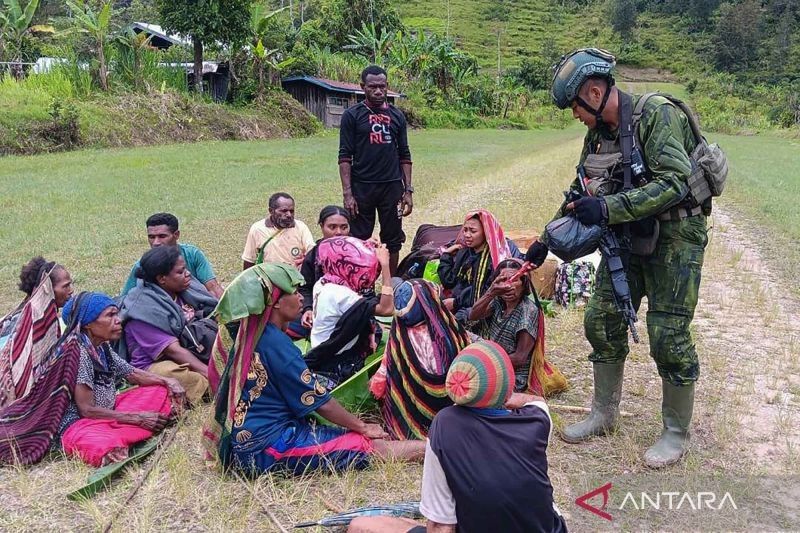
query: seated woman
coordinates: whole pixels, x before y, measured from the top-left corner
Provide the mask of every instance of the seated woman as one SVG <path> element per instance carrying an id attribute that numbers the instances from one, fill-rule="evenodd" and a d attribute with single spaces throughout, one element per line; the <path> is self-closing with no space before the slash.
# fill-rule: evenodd
<path id="1" fill-rule="evenodd" d="M 315 285 L 313 291 L 313 324 L 311 332 L 311 349 L 306 355 L 306 362 L 311 370 L 316 372 L 327 389 L 331 390 L 363 367 L 365 357 L 374 352 L 376 345 L 374 316 L 391 316 L 394 310 L 389 263 L 389 251 L 382 245 L 377 246 L 353 237 L 337 237 L 324 240 L 317 246 L 318 263 L 324 275 Z M 373 289 L 379 270 L 382 274 L 383 287 L 379 298 L 362 294 Z"/>
<path id="2" fill-rule="evenodd" d="M 54 300 L 57 309 L 61 309 L 73 293 L 72 279 L 70 274 L 65 267 L 54 262 L 50 262 L 40 256 L 33 258 L 21 268 L 19 277 L 20 281 L 18 287 L 25 295 L 21 303 L 10 313 L 0 320 L 0 349 L 2 349 L 9 340 L 22 313 L 24 307 L 30 300 L 35 290 L 41 286 L 45 280 L 49 280 L 50 286 L 46 300 L 45 305 Z"/>
<path id="3" fill-rule="evenodd" d="M 74 328 L 79 351 L 73 398 L 63 415 L 55 445 L 60 444 L 67 455 L 77 456 L 90 465 L 96 466 L 125 459 L 128 454 L 128 447 L 147 438 L 164 429 L 173 407 L 180 408 L 184 399 L 184 390 L 176 380 L 160 376 L 134 368 L 122 359 L 111 348 L 108 342 L 120 339 L 123 331 L 116 302 L 104 293 L 82 293 L 67 302 L 63 312 L 69 328 Z M 138 387 L 116 395 L 116 381 L 124 379 Z"/>
<path id="4" fill-rule="evenodd" d="M 296 288 L 304 281 L 295 268 L 286 265 L 266 263 L 252 267 L 238 275 L 224 293 L 217 310 L 221 324 L 240 321 L 240 327 L 232 349 L 215 349 L 209 368 L 210 385 L 215 394 L 215 408 L 203 431 L 203 443 L 211 459 L 218 461 L 225 468 L 232 466 L 250 475 L 280 470 L 298 475 L 317 470 L 364 468 L 372 456 L 421 461 L 424 451 L 424 442 L 390 442 L 385 440 L 387 435 L 379 425 L 366 423 L 348 412 L 331 396 L 308 369 L 299 350 L 285 333 L 286 327 L 302 308 L 303 300 Z M 329 421 L 346 429 L 310 424 L 305 419 L 314 412 Z M 227 328 L 220 328 L 221 336 Z"/>
<path id="5" fill-rule="evenodd" d="M 398 439 L 425 439 L 432 420 L 436 413 L 451 404 L 445 389 L 445 378 L 451 363 L 461 349 L 465 348 L 470 342 L 469 335 L 442 303 L 438 286 L 420 279 L 413 279 L 399 284 L 394 290 L 395 314 L 381 366 L 370 382 L 370 389 L 375 397 L 381 400 L 381 409 L 389 434 Z"/>
<path id="6" fill-rule="evenodd" d="M 492 284 L 482 297 L 477 300 L 471 310 L 469 318 L 472 321 L 487 320 L 486 338 L 499 344 L 509 355 L 515 371 L 515 391 L 545 396 L 564 390 L 567 386 L 566 380 L 560 371 L 544 359 L 544 315 L 529 276 L 523 275 L 511 282 L 507 282 L 522 268 L 523 262 L 517 259 L 510 259 L 500 262 L 490 280 Z"/>
<path id="7" fill-rule="evenodd" d="M 16 309 L 0 320 L 0 408 L 26 396 L 41 373 L 46 369 L 50 354 L 62 332 L 58 311 L 72 295 L 73 289 L 70 273 L 61 265 L 47 261 L 41 257 L 35 257 L 21 268 L 19 288 L 26 296 Z"/>
<path id="8" fill-rule="evenodd" d="M 188 324 L 194 320 L 210 316 L 218 302 L 200 282 L 190 276 L 178 247 L 160 246 L 148 250 L 142 257 L 136 274 L 138 279 L 136 287 L 127 294 L 123 301 L 121 311 L 125 333 L 120 350 L 131 362 L 134 367 L 177 379 L 185 389 L 189 402 L 195 404 L 201 400 L 207 389 L 207 364 L 202 361 L 181 342 Z"/>
<path id="9" fill-rule="evenodd" d="M 438 272 L 441 281 L 444 287 L 452 292 L 452 298 L 445 299 L 445 305 L 455 314 L 457 319 L 479 335 L 485 335 L 485 324 L 479 323 L 475 324 L 469 323 L 470 308 L 489 288 L 489 279 L 493 271 L 501 261 L 511 257 L 523 257 L 513 242 L 505 238 L 502 228 L 494 215 L 485 210 L 477 210 L 467 214 L 458 239 L 442 251 Z"/>
<path id="10" fill-rule="evenodd" d="M 313 287 L 321 278 L 323 274 L 317 260 L 317 253 L 318 247 L 314 246 L 305 254 L 300 270 L 305 282 L 298 288 L 304 300 L 304 306 L 299 318 L 290 323 L 288 334 L 294 338 L 308 338 L 313 322 L 312 304 L 313 300 Z M 317 246 L 322 240 L 334 237 L 345 237 L 350 235 L 350 219 L 348 211 L 341 207 L 332 205 L 328 205 L 320 211 L 318 223 L 322 232 L 322 238 L 316 242 Z"/>

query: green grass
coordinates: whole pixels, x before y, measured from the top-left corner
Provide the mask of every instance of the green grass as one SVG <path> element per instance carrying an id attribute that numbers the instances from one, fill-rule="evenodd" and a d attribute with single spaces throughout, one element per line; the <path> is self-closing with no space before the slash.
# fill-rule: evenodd
<path id="1" fill-rule="evenodd" d="M 11 157 L 0 159 L 0 227 L 7 228 L 0 243 L 0 310 L 12 308 L 20 298 L 13 285 L 21 265 L 37 253 L 65 264 L 75 277 L 77 288 L 118 292 L 134 261 L 146 250 L 145 219 L 156 211 L 171 211 L 181 219 L 182 238 L 205 249 L 222 280 L 230 280 L 239 269 L 241 252 L 249 225 L 265 214 L 268 195 L 283 189 L 298 198 L 298 217 L 313 226 L 321 206 L 342 201 L 336 163 L 338 136 L 333 132 L 306 139 L 257 142 L 215 142 L 136 149 L 88 151 L 25 158 Z M 513 172 L 521 154 L 539 153 L 579 134 L 573 129 L 558 132 L 446 131 L 411 132 L 411 146 L 414 153 L 419 216 L 426 213 L 440 222 L 459 223 L 460 213 L 451 207 L 464 201 L 466 192 L 458 184 L 494 171 Z M 569 176 L 553 181 L 542 200 L 554 205 L 559 191 Z M 531 217 L 525 205 L 520 205 L 520 217 L 512 222 L 521 225 L 544 222 L 542 216 Z M 430 205 L 431 196 L 441 197 L 441 204 Z M 476 197 L 476 204 L 463 206 L 462 212 L 484 200 Z"/>
<path id="2" fill-rule="evenodd" d="M 277 190 L 287 190 L 298 198 L 298 217 L 312 224 L 321 206 L 341 199 L 335 162 L 337 137 L 331 132 L 315 138 L 258 142 L 215 142 L 0 159 L 0 313 L 20 301 L 14 284 L 21 264 L 36 253 L 64 263 L 73 272 L 78 290 L 118 291 L 131 265 L 146 248 L 143 220 L 154 211 L 169 210 L 181 217 L 183 240 L 203 247 L 225 283 L 237 272 L 248 225 L 264 215 L 266 197 Z M 646 341 L 632 347 L 627 363 L 622 409 L 633 413 L 613 436 L 572 447 L 554 438 L 547 453 L 555 497 L 573 531 L 597 530 L 599 519 L 573 505 L 577 497 L 607 481 L 644 479 L 664 490 L 677 490 L 715 475 L 734 486 L 752 473 L 796 471 L 796 463 L 779 453 L 766 463 L 749 453 L 753 442 L 746 437 L 768 423 L 739 425 L 744 406 L 759 403 L 750 388 L 732 390 L 730 383 L 756 383 L 755 372 L 773 372 L 764 364 L 752 371 L 730 353 L 739 353 L 745 329 L 753 340 L 745 359 L 755 364 L 780 360 L 769 351 L 756 349 L 761 339 L 781 336 L 751 317 L 770 301 L 752 298 L 763 281 L 740 268 L 731 273 L 731 258 L 721 239 L 713 239 L 704 269 L 703 302 L 694 325 L 703 367 L 702 386 L 698 387 L 692 452 L 684 463 L 662 474 L 643 467 L 640 453 L 658 437 L 660 390 Z M 90 469 L 77 461 L 51 458 L 32 468 L 0 468 L 0 531 L 99 530 L 119 511 L 114 531 L 184 530 L 275 531 L 261 509 L 267 504 L 284 526 L 330 514 L 330 509 L 419 499 L 421 466 L 379 462 L 365 472 L 311 475 L 299 480 L 267 475 L 250 484 L 251 494 L 236 480 L 204 468 L 198 442 L 200 427 L 210 407 L 194 409 L 175 441 L 128 507 L 121 506 L 144 467 L 133 468 L 107 491 L 84 503 L 67 502 L 66 494 L 82 485 Z M 417 206 L 406 227 L 410 236 L 420 222 L 457 223 L 468 208 L 491 208 L 506 229 L 535 233 L 549 218 L 573 175 L 582 130 L 576 127 L 555 131 L 411 131 Z M 753 219 L 766 237 L 785 236 L 788 246 L 797 247 L 797 178 L 789 182 L 797 155 L 797 142 L 765 136 L 719 139 L 732 157 L 731 187 L 720 203 L 728 213 L 758 214 L 763 206 L 774 206 L 776 214 Z M 567 376 L 571 388 L 552 402 L 583 407 L 590 402 L 592 381 L 586 360 L 588 346 L 582 334 L 582 311 L 563 312 L 547 323 L 548 358 Z M 765 515 L 764 502 L 739 501 L 739 513 L 614 516 L 621 529 L 744 529 L 755 521 L 772 530 L 778 507 Z M 554 409 L 556 426 L 577 421 L 581 416 Z M 791 434 L 791 424 L 783 421 L 784 434 Z M 768 193 L 765 183 L 780 189 Z M 781 219 L 794 228 L 788 234 Z"/>
<path id="3" fill-rule="evenodd" d="M 125 146 L 136 146 L 205 140 L 248 140 L 310 135 L 320 129 L 319 123 L 298 102 L 282 91 L 270 91 L 261 103 L 244 106 L 221 105 L 195 96 L 168 90 L 146 93 L 120 92 L 83 94 L 77 92 L 71 81 L 59 69 L 47 74 L 33 75 L 19 81 L 7 76 L 0 77 L 0 156 L 11 154 L 26 155 L 87 147 L 95 148 Z M 71 109 L 77 117 L 75 127 L 62 117 Z M 55 105 L 61 106 L 62 119 L 55 120 L 51 115 Z M 76 141 L 68 134 L 75 130 L 80 132 Z M 70 139 L 71 146 L 65 145 L 65 138 Z"/>
<path id="4" fill-rule="evenodd" d="M 800 211 L 800 175 L 797 170 L 800 163 L 800 138 L 785 138 L 770 133 L 751 137 L 720 135 L 714 135 L 711 140 L 719 143 L 728 155 L 730 168 L 729 181 L 724 194 L 725 201 L 733 204 L 751 226 L 764 228 L 757 246 L 776 262 L 794 281 L 800 277 Z M 797 292 L 800 288 L 793 284 L 792 289 Z"/>
<path id="5" fill-rule="evenodd" d="M 548 44 L 554 44 L 559 53 L 583 46 L 599 46 L 616 52 L 624 63 L 642 66 L 667 68 L 677 73 L 699 70 L 699 59 L 695 51 L 697 35 L 690 38 L 677 16 L 640 14 L 634 41 L 636 46 L 623 46 L 619 36 L 613 33 L 608 22 L 607 3 L 601 1 L 575 2 L 579 7 L 563 7 L 566 3 L 549 0 L 504 0 L 504 4 L 510 7 L 507 21 L 490 20 L 486 9 L 495 2 L 480 0 L 406 0 L 395 4 L 408 28 L 446 33 L 449 7 L 450 13 L 449 34 L 468 51 L 477 57 L 481 66 L 496 69 L 498 61 L 498 30 L 502 70 L 516 65 L 522 56 L 540 53 Z"/>

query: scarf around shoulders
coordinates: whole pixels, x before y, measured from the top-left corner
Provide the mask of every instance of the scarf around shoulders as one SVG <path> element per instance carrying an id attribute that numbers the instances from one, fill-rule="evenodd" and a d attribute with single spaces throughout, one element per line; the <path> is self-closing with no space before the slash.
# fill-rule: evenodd
<path id="1" fill-rule="evenodd" d="M 179 337 L 187 323 L 183 310 L 169 294 L 156 284 L 139 279 L 136 286 L 125 296 L 120 306 L 120 317 L 124 325 L 131 320 L 138 320 L 157 328 L 175 337 Z M 180 300 L 205 316 L 211 315 L 216 306 L 218 301 L 198 280 L 193 277 L 188 289 L 179 294 Z M 119 343 L 119 355 L 126 359 L 129 355 L 124 334 Z"/>

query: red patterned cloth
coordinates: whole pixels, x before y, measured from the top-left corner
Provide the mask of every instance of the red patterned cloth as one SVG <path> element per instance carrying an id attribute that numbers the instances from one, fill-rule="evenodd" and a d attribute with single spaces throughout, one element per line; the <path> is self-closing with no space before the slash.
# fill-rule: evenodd
<path id="1" fill-rule="evenodd" d="M 52 350 L 61 334 L 52 284 L 48 274 L 36 289 L 22 308 L 13 333 L 10 339 L 0 351 L 0 407 L 5 407 L 29 394 L 37 380 L 48 366 Z"/>
<path id="2" fill-rule="evenodd" d="M 479 219 L 484 232 L 486 242 L 488 246 L 492 262 L 492 269 L 496 268 L 499 263 L 512 256 L 502 228 L 495 216 L 487 210 L 482 209 L 468 212 L 465 218 L 464 223 L 471 219 L 477 215 Z M 462 233 L 459 233 L 459 243 L 463 239 Z"/>

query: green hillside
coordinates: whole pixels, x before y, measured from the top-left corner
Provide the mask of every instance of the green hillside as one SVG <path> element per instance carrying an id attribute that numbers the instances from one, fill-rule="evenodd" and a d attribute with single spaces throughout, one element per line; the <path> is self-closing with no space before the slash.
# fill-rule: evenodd
<path id="1" fill-rule="evenodd" d="M 521 58 L 532 53 L 559 54 L 566 50 L 582 46 L 599 46 L 616 52 L 623 63 L 644 67 L 662 67 L 678 74 L 700 70 L 700 65 L 695 49 L 704 43 L 697 41 L 697 35 L 691 38 L 681 20 L 675 16 L 645 13 L 639 14 L 632 42 L 624 45 L 608 24 L 607 6 L 605 2 L 590 1 L 586 7 L 564 7 L 570 5 L 548 0 L 507 0 L 500 2 L 481 0 L 406 0 L 394 2 L 408 28 L 448 33 L 448 4 L 450 13 L 449 33 L 462 47 L 477 57 L 483 68 L 498 69 L 498 32 L 501 70 L 517 65 Z"/>

